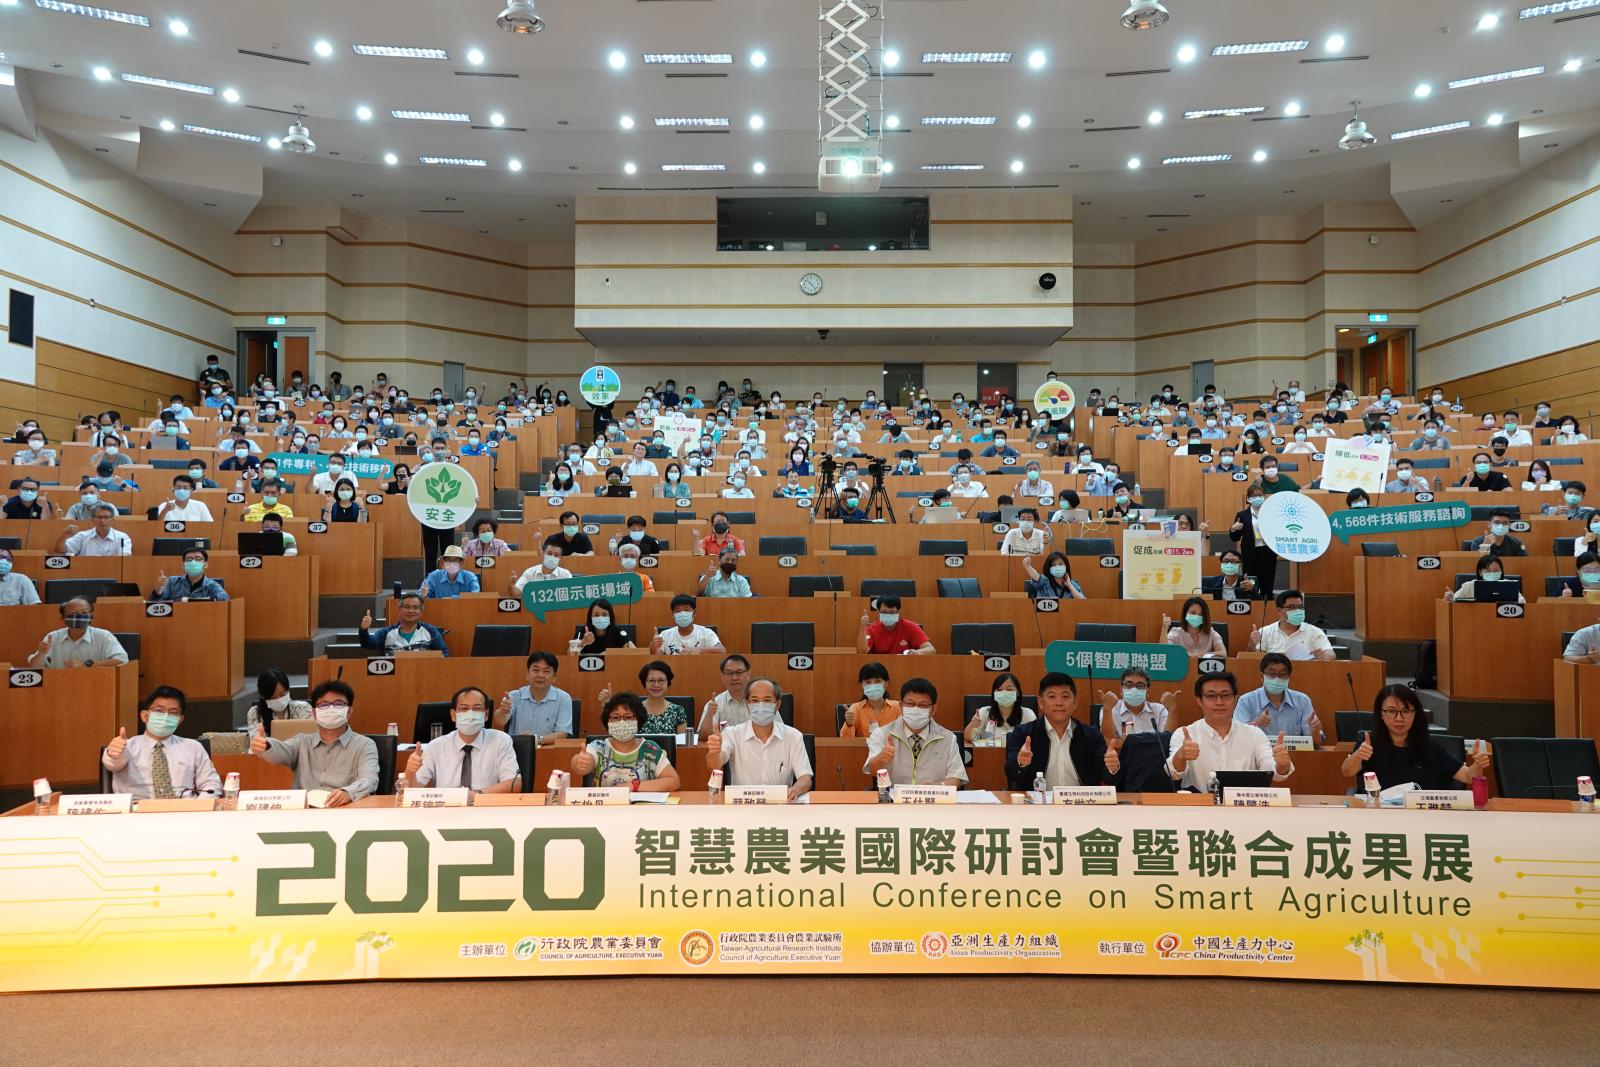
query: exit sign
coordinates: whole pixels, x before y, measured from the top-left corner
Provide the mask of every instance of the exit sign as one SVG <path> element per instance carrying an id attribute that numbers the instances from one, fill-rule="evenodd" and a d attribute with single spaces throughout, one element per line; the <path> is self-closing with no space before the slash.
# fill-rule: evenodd
<path id="1" fill-rule="evenodd" d="M 1370 324 L 1383 324 L 1389 322 L 1390 318 L 1389 313 L 1368 313 L 1368 320 Z"/>
<path id="2" fill-rule="evenodd" d="M 264 319 L 267 326 L 285 326 L 287 323 L 287 315 L 269 315 Z"/>
<path id="3" fill-rule="evenodd" d="M 1370 345 L 1378 342 L 1380 336 L 1376 333 L 1372 333 L 1367 336 L 1366 343 Z"/>

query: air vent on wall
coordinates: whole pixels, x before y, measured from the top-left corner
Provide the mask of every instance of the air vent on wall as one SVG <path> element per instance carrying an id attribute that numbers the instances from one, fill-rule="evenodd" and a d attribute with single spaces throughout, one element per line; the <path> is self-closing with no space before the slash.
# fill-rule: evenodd
<path id="1" fill-rule="evenodd" d="M 1142 127 L 1138 125 L 1130 125 L 1126 126 L 1119 126 L 1107 127 L 1089 126 L 1084 128 L 1083 132 L 1119 132 L 1140 130 Z"/>
<path id="2" fill-rule="evenodd" d="M 729 74 L 721 72 L 678 72 L 663 74 L 666 79 L 726 79 Z"/>
<path id="3" fill-rule="evenodd" d="M 1152 69 L 1114 72 L 1105 73 L 1107 78 L 1116 78 L 1171 73 L 1171 68 Z"/>
<path id="4" fill-rule="evenodd" d="M 310 66 L 310 61 L 308 60 L 244 49 L 237 49 L 239 54 L 265 59 L 290 63 L 301 65 Z"/>
<path id="5" fill-rule="evenodd" d="M 527 132 L 526 128 L 503 126 L 498 127 L 490 126 L 473 125 L 469 127 L 472 130 L 490 132 Z"/>
<path id="6" fill-rule="evenodd" d="M 515 73 L 464 71 L 457 70 L 453 73 L 457 76 L 487 78 L 520 79 L 520 74 Z"/>
<path id="7" fill-rule="evenodd" d="M 1182 219 L 1192 217 L 1188 214 L 1148 214 L 1144 217 L 1148 219 Z"/>
<path id="8" fill-rule="evenodd" d="M 1367 55 L 1352 56 L 1315 57 L 1298 60 L 1302 64 L 1318 64 L 1365 61 L 1371 58 Z"/>

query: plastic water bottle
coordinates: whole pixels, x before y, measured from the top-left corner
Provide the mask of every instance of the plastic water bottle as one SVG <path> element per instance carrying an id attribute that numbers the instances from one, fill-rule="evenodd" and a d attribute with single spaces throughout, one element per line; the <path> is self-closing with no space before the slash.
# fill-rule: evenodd
<path id="1" fill-rule="evenodd" d="M 708 799 L 710 803 L 717 803 L 721 800 L 724 782 L 724 772 L 720 769 L 709 772 L 708 779 Z"/>
<path id="2" fill-rule="evenodd" d="M 240 791 L 240 777 L 238 772 L 229 772 L 225 780 L 223 791 L 223 810 L 230 811 L 237 810 L 238 799 Z"/>
<path id="3" fill-rule="evenodd" d="M 404 769 L 397 770 L 394 792 L 396 807 L 404 806 L 405 797 L 408 784 L 408 779 Z"/>
<path id="4" fill-rule="evenodd" d="M 1577 789 L 1579 797 L 1579 812 L 1593 814 L 1596 809 L 1596 788 L 1590 776 L 1585 775 L 1577 777 Z"/>
<path id="5" fill-rule="evenodd" d="M 1032 789 L 1033 793 L 1037 795 L 1037 803 L 1045 805 L 1048 801 L 1049 788 L 1045 775 L 1041 772 L 1036 774 L 1033 780 Z"/>
<path id="6" fill-rule="evenodd" d="M 391 722 L 387 724 L 387 735 L 390 736 L 398 737 L 398 724 L 395 722 Z"/>
<path id="7" fill-rule="evenodd" d="M 1366 806 L 1370 808 L 1376 808 L 1380 806 L 1380 789 L 1378 779 L 1374 772 L 1364 772 L 1363 777 L 1363 787 L 1366 797 Z"/>
<path id="8" fill-rule="evenodd" d="M 893 802 L 893 792 L 890 776 L 888 770 L 879 770 L 876 775 L 876 781 L 878 796 L 878 803 L 883 804 L 889 804 Z"/>

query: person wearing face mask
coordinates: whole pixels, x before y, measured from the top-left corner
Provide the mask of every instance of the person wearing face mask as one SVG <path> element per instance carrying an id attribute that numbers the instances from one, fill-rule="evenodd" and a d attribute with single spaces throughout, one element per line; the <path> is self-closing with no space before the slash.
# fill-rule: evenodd
<path id="1" fill-rule="evenodd" d="M 292 699 L 290 680 L 285 672 L 274 666 L 262 672 L 257 681 L 258 698 L 247 711 L 246 720 L 247 732 L 253 734 L 263 722 L 269 723 L 280 719 L 291 720 L 306 720 L 315 717 L 309 701 Z"/>
<path id="2" fill-rule="evenodd" d="M 639 736 L 648 718 L 641 700 L 631 692 L 614 693 L 603 703 L 601 721 L 607 731 L 604 739 L 589 742 L 572 757 L 570 768 L 572 773 L 590 787 L 635 789 L 641 792 L 675 792 L 681 788 L 681 781 L 662 747 L 653 740 Z"/>
<path id="3" fill-rule="evenodd" d="M 806 450 L 802 448 L 796 448 L 790 451 L 788 462 L 777 472 L 781 475 L 787 475 L 792 473 L 801 477 L 812 477 L 812 469 Z"/>
<path id="4" fill-rule="evenodd" d="M 1023 477 L 1017 482 L 1010 495 L 1015 499 L 1029 498 L 1036 499 L 1055 496 L 1055 490 L 1052 482 L 1044 478 L 1041 465 L 1038 461 L 1030 459 L 1025 466 Z"/>
<path id="5" fill-rule="evenodd" d="M 1395 477 L 1384 486 L 1384 493 L 1400 493 L 1417 494 L 1431 491 L 1426 479 L 1415 475 L 1412 462 L 1408 459 L 1401 459 L 1396 462 Z"/>
<path id="6" fill-rule="evenodd" d="M 473 559 L 484 557 L 498 557 L 510 552 L 509 544 L 497 537 L 498 523 L 492 517 L 481 517 L 472 524 L 472 536 L 463 544 L 463 550 L 466 557 Z"/>
<path id="7" fill-rule="evenodd" d="M 546 545 L 541 562 L 528 568 L 512 582 L 510 589 L 513 595 L 520 595 L 525 585 L 531 581 L 539 581 L 565 579 L 573 577 L 572 573 L 561 565 L 562 555 L 559 546 Z"/>
<path id="8" fill-rule="evenodd" d="M 259 523 L 265 514 L 274 514 L 285 520 L 294 519 L 293 510 L 281 500 L 283 485 L 276 479 L 262 481 L 260 488 L 260 500 L 246 508 L 241 520 L 248 523 Z"/>
<path id="9" fill-rule="evenodd" d="M 1597 509 L 1584 505 L 1584 498 L 1587 491 L 1586 483 L 1576 479 L 1569 479 L 1562 482 L 1563 504 L 1554 512 L 1572 521 L 1586 522 L 1597 513 Z"/>
<path id="10" fill-rule="evenodd" d="M 370 519 L 365 506 L 356 499 L 357 489 L 355 482 L 349 478 L 338 483 L 332 497 L 325 501 L 322 511 L 322 520 L 326 522 L 366 522 Z"/>
<path id="11" fill-rule="evenodd" d="M 1407 451 L 1441 450 L 1448 451 L 1451 447 L 1451 443 L 1445 437 L 1443 431 L 1444 424 L 1437 419 L 1430 418 L 1424 421 L 1422 431 L 1406 448 Z"/>
<path id="12" fill-rule="evenodd" d="M 25 606 L 39 604 L 40 598 L 36 587 L 31 579 L 23 574 L 14 570 L 14 560 L 12 552 L 9 548 L 0 547 L 0 606 Z"/>
<path id="13" fill-rule="evenodd" d="M 1512 523 L 1517 519 L 1512 511 L 1497 508 L 1491 513 L 1486 532 L 1473 547 L 1484 554 L 1505 557 L 1526 557 L 1528 553 L 1524 544 L 1510 533 Z"/>
<path id="14" fill-rule="evenodd" d="M 1208 602 L 1203 596 L 1191 596 L 1183 604 L 1181 618 L 1176 622 L 1164 613 L 1160 632 L 1167 643 L 1183 647 L 1192 658 L 1211 655 L 1226 657 L 1227 650 L 1220 634 L 1211 624 Z"/>
<path id="15" fill-rule="evenodd" d="M 963 730 L 969 745 L 992 738 L 1002 738 L 1009 732 L 1036 720 L 1034 709 L 1022 705 L 1021 700 L 1023 695 L 1020 681 L 1014 673 L 1002 672 L 994 677 L 991 684 L 991 702 L 977 709 Z"/>
<path id="16" fill-rule="evenodd" d="M 1315 746 L 1326 741 L 1326 734 L 1309 697 L 1290 688 L 1293 666 L 1289 656 L 1277 653 L 1268 653 L 1260 661 L 1262 686 L 1239 697 L 1233 714 L 1236 721 L 1253 725 L 1268 735 L 1309 736 Z"/>
<path id="17" fill-rule="evenodd" d="M 984 483 L 976 478 L 972 467 L 964 463 L 958 465 L 954 472 L 952 482 L 948 489 L 952 497 L 963 499 L 972 499 L 987 498 L 989 494 Z"/>
<path id="18" fill-rule="evenodd" d="M 672 452 L 666 445 L 664 431 L 657 430 L 645 444 L 645 458 L 651 460 L 672 458 Z"/>
<path id="19" fill-rule="evenodd" d="M 1126 482 L 1118 480 L 1111 488 L 1112 505 L 1103 512 L 1106 519 L 1119 520 L 1127 519 L 1143 508 L 1143 502 L 1133 499 L 1132 488 Z"/>
<path id="20" fill-rule="evenodd" d="M 318 729 L 314 732 L 299 733 L 284 741 L 268 737 L 259 726 L 250 743 L 250 752 L 271 763 L 294 768 L 293 788 L 328 791 L 325 807 L 342 807 L 362 799 L 378 790 L 379 759 L 376 744 L 371 738 L 352 729 L 348 722 L 355 698 L 353 688 L 341 681 L 334 680 L 321 683 L 312 691 L 310 699 Z"/>
<path id="21" fill-rule="evenodd" d="M 642 441 L 632 445 L 632 458 L 624 468 L 624 472 L 629 478 L 638 477 L 659 477 L 659 470 L 655 463 L 646 457 L 647 447 Z"/>
<path id="22" fill-rule="evenodd" d="M 995 434 L 991 444 L 979 453 L 980 458 L 1000 458 L 1003 464 L 1015 464 L 1020 458 L 1020 453 L 1014 448 L 1009 445 L 1007 435 L 1002 431 Z"/>
<path id="23" fill-rule="evenodd" d="M 450 545 L 444 549 L 439 560 L 439 567 L 426 576 L 418 591 L 421 596 L 438 599 L 456 598 L 466 593 L 476 593 L 482 590 L 477 574 L 464 566 L 465 552 L 459 545 Z"/>
<path id="24" fill-rule="evenodd" d="M 572 639 L 578 641 L 584 653 L 602 655 L 612 649 L 632 649 L 636 647 L 626 630 L 618 624 L 615 609 L 610 601 L 602 598 L 590 603 L 585 622 L 576 626 Z"/>
<path id="25" fill-rule="evenodd" d="M 864 611 L 861 617 L 856 645 L 858 654 L 887 655 L 933 655 L 936 650 L 926 632 L 915 622 L 902 618 L 901 612 L 902 602 L 898 596 L 885 595 L 877 598 L 877 620 L 873 619 L 871 611 Z"/>
<path id="26" fill-rule="evenodd" d="M 1589 554 L 1600 552 L 1600 512 L 1590 511 L 1584 526 L 1585 532 L 1573 538 L 1574 544 L 1574 556 L 1580 557 Z"/>
<path id="27" fill-rule="evenodd" d="M 558 518 L 562 528 L 541 541 L 543 549 L 555 548 L 560 550 L 562 556 L 593 556 L 596 552 L 588 535 L 582 531 L 578 513 L 571 511 L 563 511 Z"/>
<path id="28" fill-rule="evenodd" d="M 326 469 L 314 475 L 310 487 L 311 491 L 325 495 L 331 495 L 340 481 L 355 482 L 355 475 L 347 472 L 347 459 L 341 455 L 329 456 Z"/>
<path id="29" fill-rule="evenodd" d="M 1276 458 L 1269 456 L 1261 461 L 1260 474 L 1260 483 L 1267 496 L 1282 492 L 1297 492 L 1300 486 L 1286 473 L 1281 473 Z"/>
<path id="30" fill-rule="evenodd" d="M 911 678 L 900 687 L 901 715 L 870 734 L 864 772 L 873 777 L 881 770 L 888 772 L 892 784 L 940 784 L 958 787 L 968 780 L 957 736 L 934 720 L 938 697 L 937 688 L 925 678 Z"/>
<path id="31" fill-rule="evenodd" d="M 1558 432 L 1552 440 L 1553 444 L 1564 446 L 1587 442 L 1589 438 L 1579 430 L 1579 425 L 1576 419 L 1569 417 L 1563 417 L 1560 422 Z"/>
<path id="32" fill-rule="evenodd" d="M 1244 573 L 1250 577 L 1258 591 L 1256 596 L 1262 599 L 1271 598 L 1274 589 L 1279 558 L 1266 542 L 1257 527 L 1257 518 L 1266 498 L 1266 490 L 1258 483 L 1253 483 L 1246 490 L 1246 508 L 1238 512 L 1229 530 L 1230 539 L 1239 547 Z"/>
<path id="33" fill-rule="evenodd" d="M 407 464 L 399 463 L 393 469 L 393 477 L 384 484 L 384 491 L 387 496 L 402 495 L 408 491 L 411 477 L 411 469 Z"/>
<path id="34" fill-rule="evenodd" d="M 1119 678 L 1120 688 L 1116 691 L 1107 690 L 1102 695 L 1102 718 L 1108 717 L 1115 736 L 1109 741 L 1121 741 L 1133 734 L 1146 733 L 1158 736 L 1166 731 L 1168 718 L 1178 696 L 1176 691 L 1163 692 L 1159 701 L 1149 699 L 1150 679 L 1146 671 L 1135 666 L 1124 670 Z"/>
<path id="35" fill-rule="evenodd" d="M 1504 437 L 1508 447 L 1524 447 L 1533 445 L 1532 437 L 1529 431 L 1521 425 L 1519 412 L 1515 410 L 1508 410 L 1504 412 L 1502 426 L 1497 436 Z"/>
<path id="36" fill-rule="evenodd" d="M 509 793 L 519 791 L 521 785 L 520 772 L 509 733 L 486 727 L 492 701 L 485 690 L 468 685 L 452 694 L 449 712 L 456 729 L 430 741 L 413 745 L 404 769 L 410 785 L 443 788 L 467 788 L 476 793 Z"/>
<path id="37" fill-rule="evenodd" d="M 839 716 L 839 736 L 865 738 L 900 715 L 900 701 L 887 697 L 889 674 L 884 664 L 874 661 L 863 665 L 858 672 L 858 682 L 861 688 L 862 699 L 844 707 Z"/>
<path id="38" fill-rule="evenodd" d="M 706 743 L 705 761 L 708 772 L 726 768 L 728 783 L 742 785 L 779 785 L 787 787 L 787 800 L 792 803 L 812 789 L 813 773 L 805 748 L 803 733 L 778 718 L 783 694 L 775 680 L 758 676 L 747 685 L 749 720 L 721 730 L 714 722 L 712 732 Z"/>
<path id="39" fill-rule="evenodd" d="M 132 541 L 128 534 L 114 528 L 114 522 L 117 512 L 115 506 L 100 501 L 89 508 L 93 525 L 90 529 L 80 531 L 76 525 L 67 525 L 61 532 L 56 545 L 57 553 L 72 556 L 98 557 L 109 556 L 132 556 Z"/>
<path id="40" fill-rule="evenodd" d="M 699 595 L 710 598 L 749 598 L 754 596 L 748 579 L 738 572 L 739 558 L 737 552 L 730 547 L 721 552 L 701 583 Z"/>
<path id="41" fill-rule="evenodd" d="M 1282 454 L 1314 454 L 1319 450 L 1317 445 L 1311 442 L 1309 430 L 1303 425 L 1296 425 L 1292 431 L 1292 439 L 1282 450 Z"/>
<path id="42" fill-rule="evenodd" d="M 1202 592 L 1215 600 L 1231 601 L 1254 599 L 1258 592 L 1255 583 L 1243 569 L 1243 559 L 1240 553 L 1231 549 L 1222 553 L 1220 559 L 1220 575 L 1202 577 Z"/>
<path id="43" fill-rule="evenodd" d="M 582 491 L 581 483 L 574 476 L 571 462 L 558 463 L 547 477 L 544 491 L 545 495 L 558 496 L 567 496 L 576 494 Z"/>
<path id="44" fill-rule="evenodd" d="M 1233 448 L 1218 449 L 1215 465 L 1206 469 L 1204 473 L 1209 474 L 1216 474 L 1231 475 L 1241 470 L 1237 463 Z"/>
<path id="45" fill-rule="evenodd" d="M 25 477 L 18 481 L 16 495 L 6 500 L 2 513 L 6 519 L 54 519 L 60 517 L 59 510 L 47 494 L 42 492 L 39 480 Z"/>
<path id="46" fill-rule="evenodd" d="M 42 432 L 35 430 L 28 435 L 26 442 L 27 447 L 19 450 L 12 455 L 10 462 L 14 465 L 22 466 L 26 465 L 57 466 L 59 462 L 57 450 L 47 447 L 47 439 Z"/>
<path id="47" fill-rule="evenodd" d="M 1050 671 L 1041 678 L 1038 689 L 1038 718 L 1026 727 L 1013 730 L 1007 738 L 1006 775 L 1009 788 L 1018 791 L 1032 790 L 1035 777 L 1042 774 L 1048 787 L 1054 789 L 1087 786 L 1113 785 L 1121 766 L 1117 747 L 1109 745 L 1105 735 L 1074 716 L 1079 702 L 1076 685 L 1069 675 Z"/>
<path id="48" fill-rule="evenodd" d="M 370 609 L 364 613 L 358 633 L 361 647 L 381 650 L 385 653 L 425 650 L 440 651 L 448 658 L 449 652 L 442 630 L 422 620 L 425 599 L 418 593 L 405 593 L 396 602 L 395 611 L 399 620 L 376 630 L 372 629 L 374 621 Z"/>
<path id="49" fill-rule="evenodd" d="M 707 654 L 725 655 L 726 651 L 716 632 L 695 622 L 697 599 L 687 594 L 677 594 L 672 600 L 670 606 L 674 625 L 656 633 L 651 641 L 650 650 L 653 655 Z"/>
<path id="50" fill-rule="evenodd" d="M 170 686 L 157 686 L 146 699 L 139 716 L 145 727 L 144 732 L 129 739 L 125 727 L 107 743 L 101 758 L 102 766 L 111 773 L 111 793 L 131 795 L 138 800 L 222 796 L 221 781 L 205 746 L 196 740 L 175 736 L 188 706 L 183 691 Z"/>
<path id="51" fill-rule="evenodd" d="M 691 529 L 691 535 L 695 541 L 695 555 L 719 556 L 723 550 L 731 545 L 740 557 L 747 555 L 744 540 L 731 533 L 731 523 L 727 512 L 719 510 L 712 513 L 712 534 L 703 536 L 698 528 Z"/>
<path id="52" fill-rule="evenodd" d="M 1480 452 L 1474 455 L 1471 474 L 1462 477 L 1457 483 L 1457 488 L 1465 488 L 1492 492 L 1511 490 L 1510 482 L 1505 474 L 1493 469 L 1490 453 Z"/>
<path id="53" fill-rule="evenodd" d="M 1044 576 L 1035 569 L 1031 558 L 1023 557 L 1022 564 L 1027 576 L 1026 591 L 1031 599 L 1087 599 L 1080 584 L 1072 577 L 1069 561 L 1061 551 L 1052 551 L 1044 560 Z"/>
<path id="54" fill-rule="evenodd" d="M 1018 509 L 1016 526 L 1006 532 L 1000 546 L 1001 555 L 1030 557 L 1043 555 L 1047 542 L 1052 541 L 1051 532 L 1040 524 L 1037 510 L 1030 507 Z"/>
<path id="55" fill-rule="evenodd" d="M 112 632 L 92 626 L 93 609 L 88 599 L 77 597 L 63 603 L 57 608 L 64 625 L 46 635 L 27 659 L 27 666 L 40 670 L 125 664 L 130 661 L 126 651 Z"/>
<path id="56" fill-rule="evenodd" d="M 164 572 L 159 576 L 157 586 L 152 593 L 152 600 L 163 602 L 204 601 L 228 601 L 229 596 L 220 583 L 205 574 L 210 555 L 204 548 L 194 547 L 185 551 L 183 557 L 183 573 L 169 578 Z"/>
<path id="57" fill-rule="evenodd" d="M 1279 621 L 1262 628 L 1252 628 L 1249 647 L 1253 651 L 1282 653 L 1291 659 L 1332 661 L 1336 656 L 1324 630 L 1305 622 L 1304 596 L 1296 589 L 1286 589 L 1277 594 L 1275 601 L 1279 614 Z"/>
<path id="58" fill-rule="evenodd" d="M 1505 575 L 1503 562 L 1497 555 L 1484 555 L 1476 563 L 1476 576 L 1472 579 L 1463 582 L 1459 588 L 1452 590 L 1447 588 L 1444 593 L 1444 600 L 1456 602 L 1472 602 L 1476 600 L 1476 590 L 1479 582 L 1499 582 L 1504 580 Z M 1525 603 L 1523 596 L 1519 592 L 1518 603 Z"/>
<path id="59" fill-rule="evenodd" d="M 754 492 L 748 485 L 748 480 L 744 471 L 734 469 L 728 478 L 726 486 L 720 492 L 721 497 L 727 499 L 754 499 Z"/>

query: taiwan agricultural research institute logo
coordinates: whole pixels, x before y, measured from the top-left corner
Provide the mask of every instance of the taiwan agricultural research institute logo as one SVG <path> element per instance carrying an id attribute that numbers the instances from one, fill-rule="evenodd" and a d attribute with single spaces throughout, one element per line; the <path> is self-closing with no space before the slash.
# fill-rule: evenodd
<path id="1" fill-rule="evenodd" d="M 929 932 L 922 937 L 920 943 L 921 952 L 930 960 L 937 960 L 945 957 L 949 948 L 949 939 L 947 935 L 941 932 Z"/>
<path id="2" fill-rule="evenodd" d="M 512 954 L 514 959 L 520 961 L 525 961 L 533 957 L 538 949 L 538 939 L 529 935 L 517 941 L 513 948 Z"/>
<path id="3" fill-rule="evenodd" d="M 714 944 L 710 935 L 704 931 L 694 930 L 685 934 L 680 941 L 679 952 L 684 962 L 692 966 L 703 966 L 711 962 L 714 954 Z"/>

